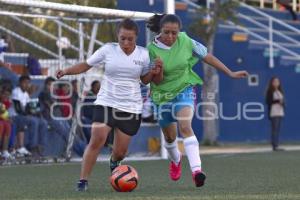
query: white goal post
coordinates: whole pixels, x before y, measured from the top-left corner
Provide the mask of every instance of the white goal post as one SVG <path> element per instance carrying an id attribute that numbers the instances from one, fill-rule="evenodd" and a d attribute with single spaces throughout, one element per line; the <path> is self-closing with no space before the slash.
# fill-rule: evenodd
<path id="1" fill-rule="evenodd" d="M 23 6 L 39 8 L 44 8 L 63 11 L 68 12 L 79 13 L 94 14 L 106 16 L 113 17 L 133 18 L 146 19 L 152 16 L 155 13 L 145 12 L 129 11 L 113 9 L 103 8 L 85 6 L 57 3 L 44 1 L 28 0 L 0 0 L 0 2 L 7 4 L 19 6 Z"/>

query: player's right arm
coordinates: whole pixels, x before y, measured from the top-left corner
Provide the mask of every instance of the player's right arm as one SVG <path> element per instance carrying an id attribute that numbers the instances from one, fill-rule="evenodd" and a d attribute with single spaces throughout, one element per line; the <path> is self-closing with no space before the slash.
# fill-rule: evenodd
<path id="1" fill-rule="evenodd" d="M 58 70 L 56 74 L 56 77 L 59 79 L 65 75 L 73 75 L 82 73 L 87 71 L 92 67 L 90 66 L 85 62 L 82 63 L 80 63 L 73 66 L 65 69 L 63 70 Z"/>
<path id="2" fill-rule="evenodd" d="M 63 70 L 58 70 L 56 74 L 56 76 L 58 79 L 64 76 L 65 75 L 74 75 L 82 73 L 87 71 L 94 66 L 98 64 L 103 62 L 107 53 L 107 52 L 111 51 L 111 47 L 113 47 L 109 44 L 107 44 L 97 50 L 93 55 L 84 62 L 77 64 L 69 68 L 67 68 Z"/>

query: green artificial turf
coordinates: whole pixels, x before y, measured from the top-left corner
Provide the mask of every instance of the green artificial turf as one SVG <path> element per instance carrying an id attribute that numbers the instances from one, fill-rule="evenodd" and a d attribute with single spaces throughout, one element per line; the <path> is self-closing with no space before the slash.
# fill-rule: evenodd
<path id="1" fill-rule="evenodd" d="M 207 175 L 207 181 L 204 187 L 197 189 L 192 181 L 191 175 L 186 157 L 183 161 L 182 178 L 176 182 L 171 181 L 168 176 L 168 161 L 163 160 L 157 161 L 124 162 L 136 168 L 139 174 L 139 185 L 137 189 L 130 193 L 119 193 L 114 191 L 110 185 L 109 180 L 109 172 L 108 163 L 104 162 L 97 164 L 89 181 L 89 191 L 84 193 L 75 191 L 75 185 L 79 177 L 80 163 L 57 164 L 51 165 L 32 165 L 6 166 L 0 167 L 0 200 L 29 199 L 41 200 L 39 199 L 56 200 L 61 199 L 66 200 L 81 199 L 88 200 L 101 199 L 124 200 L 133 200 L 137 199 L 148 200 L 153 199 L 158 200 L 162 199 L 171 200 L 176 199 L 185 200 L 195 200 L 201 199 L 208 200 L 212 199 L 219 200 L 263 200 L 274 199 L 279 200 L 300 199 L 300 151 L 291 152 L 286 151 L 282 152 L 275 152 L 248 154 L 230 154 L 208 155 L 202 156 L 203 167 Z"/>

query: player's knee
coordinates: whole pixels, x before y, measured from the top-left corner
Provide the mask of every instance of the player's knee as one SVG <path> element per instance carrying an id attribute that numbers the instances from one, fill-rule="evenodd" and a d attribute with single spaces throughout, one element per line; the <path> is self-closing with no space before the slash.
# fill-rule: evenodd
<path id="1" fill-rule="evenodd" d="M 91 140 L 89 144 L 89 148 L 92 150 L 97 150 L 101 148 L 102 145 L 103 147 L 105 140 L 104 142 L 100 140 Z"/>
<path id="2" fill-rule="evenodd" d="M 166 135 L 165 136 L 165 140 L 167 143 L 171 143 L 175 141 L 176 140 L 176 136 Z"/>
<path id="3" fill-rule="evenodd" d="M 188 136 L 192 134 L 193 132 L 191 125 L 180 125 L 179 128 L 180 133 L 184 136 Z"/>

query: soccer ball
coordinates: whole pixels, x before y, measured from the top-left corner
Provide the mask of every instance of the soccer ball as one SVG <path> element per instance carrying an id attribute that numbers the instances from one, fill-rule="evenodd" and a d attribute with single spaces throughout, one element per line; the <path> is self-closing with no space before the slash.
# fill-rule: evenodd
<path id="1" fill-rule="evenodd" d="M 57 47 L 61 47 L 63 49 L 68 49 L 71 45 L 71 44 L 70 40 L 66 37 L 62 37 L 56 41 L 56 43 Z"/>
<path id="2" fill-rule="evenodd" d="M 132 167 L 128 165 L 121 165 L 114 169 L 110 178 L 110 182 L 112 186 L 116 191 L 121 192 L 130 192 L 136 188 L 138 184 L 138 174 L 136 170 Z"/>

